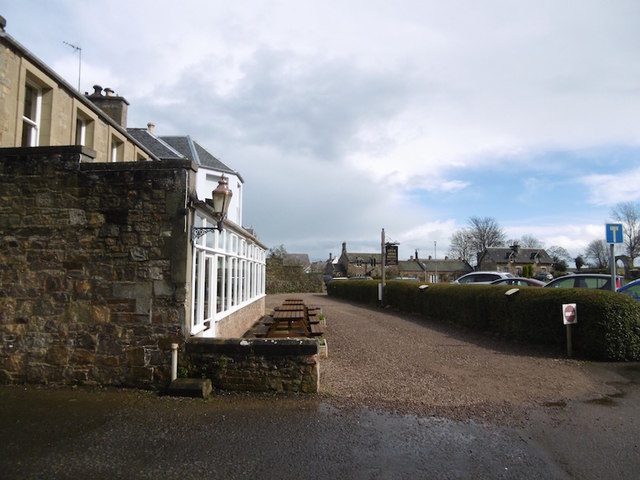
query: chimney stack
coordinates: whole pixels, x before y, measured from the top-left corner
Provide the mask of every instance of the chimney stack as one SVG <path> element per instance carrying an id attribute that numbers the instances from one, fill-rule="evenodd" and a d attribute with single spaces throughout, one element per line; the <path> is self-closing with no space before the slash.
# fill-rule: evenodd
<path id="1" fill-rule="evenodd" d="M 116 95 L 114 91 L 110 88 L 105 88 L 103 96 L 103 88 L 99 85 L 94 85 L 94 91 L 91 95 L 86 95 L 89 100 L 93 102 L 96 106 L 102 110 L 122 127 L 126 129 L 127 125 L 127 111 L 129 103 L 123 97 Z"/>

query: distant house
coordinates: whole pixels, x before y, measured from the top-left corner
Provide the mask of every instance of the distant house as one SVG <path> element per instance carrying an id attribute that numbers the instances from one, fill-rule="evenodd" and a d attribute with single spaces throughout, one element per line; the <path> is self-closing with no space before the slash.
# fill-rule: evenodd
<path id="1" fill-rule="evenodd" d="M 408 260 L 399 260 L 397 266 L 398 276 L 404 278 L 413 278 L 424 281 L 425 277 L 425 273 L 422 265 L 412 257 Z"/>
<path id="2" fill-rule="evenodd" d="M 543 273 L 551 273 L 553 269 L 553 260 L 544 249 L 536 248 L 522 248 L 515 244 L 509 247 L 494 247 L 488 248 L 478 256 L 478 270 L 493 270 L 511 273 L 517 276 L 522 276 L 524 266 L 532 265 L 534 274 Z"/>
<path id="3" fill-rule="evenodd" d="M 342 251 L 336 266 L 336 272 L 348 277 L 363 276 L 381 276 L 381 254 L 369 252 L 348 252 L 346 242 L 342 243 Z"/>
<path id="4" fill-rule="evenodd" d="M 414 258 L 413 256 L 407 261 L 399 261 L 398 268 L 400 277 L 416 278 L 421 281 L 432 283 L 444 282 L 448 282 L 474 270 L 466 261 L 459 259 L 450 259 L 446 256 L 442 259 L 434 259 L 430 256 L 426 259 L 420 259 L 416 250 Z"/>
<path id="5" fill-rule="evenodd" d="M 423 259 L 419 260 L 424 269 L 425 280 L 430 283 L 447 282 L 454 280 L 467 273 L 473 271 L 473 267 L 467 262 L 461 259 L 451 259 L 445 256 L 444 259 L 434 259 L 430 256 L 425 260 Z"/>

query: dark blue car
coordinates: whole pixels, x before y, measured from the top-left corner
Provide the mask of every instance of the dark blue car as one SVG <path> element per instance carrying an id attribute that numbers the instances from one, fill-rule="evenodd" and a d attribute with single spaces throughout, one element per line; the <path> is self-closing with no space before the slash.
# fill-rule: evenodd
<path id="1" fill-rule="evenodd" d="M 637 279 L 617 289 L 617 292 L 627 295 L 633 298 L 637 301 L 640 301 L 640 279 Z"/>

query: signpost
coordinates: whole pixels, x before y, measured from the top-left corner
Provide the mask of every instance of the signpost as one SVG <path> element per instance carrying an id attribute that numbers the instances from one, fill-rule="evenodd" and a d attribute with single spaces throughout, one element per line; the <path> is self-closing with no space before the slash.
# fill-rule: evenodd
<path id="1" fill-rule="evenodd" d="M 386 265 L 398 265 L 398 246 L 395 244 L 390 243 L 386 243 Z"/>
<path id="2" fill-rule="evenodd" d="M 382 306 L 384 306 L 385 271 L 385 267 L 388 265 L 398 265 L 398 244 L 394 242 L 386 242 L 384 227 L 381 232 L 381 282 L 379 285 L 379 290 L 378 295 Z"/>
<path id="3" fill-rule="evenodd" d="M 610 224 L 606 224 L 606 242 L 610 244 L 610 254 L 611 276 L 611 287 L 612 291 L 616 292 L 616 267 L 615 254 L 614 250 L 615 244 L 623 243 L 623 225 L 619 223 L 614 224 L 612 223 Z"/>
<path id="4" fill-rule="evenodd" d="M 571 326 L 577 323 L 577 305 L 574 303 L 570 304 L 562 304 L 563 318 L 563 322 L 566 326 L 567 342 L 567 353 L 570 358 L 572 355 L 572 345 Z"/>
<path id="5" fill-rule="evenodd" d="M 381 282 L 379 285 L 379 299 L 383 308 L 384 306 L 384 299 L 385 277 L 385 269 L 386 265 L 385 256 L 385 232 L 383 227 L 381 234 Z"/>

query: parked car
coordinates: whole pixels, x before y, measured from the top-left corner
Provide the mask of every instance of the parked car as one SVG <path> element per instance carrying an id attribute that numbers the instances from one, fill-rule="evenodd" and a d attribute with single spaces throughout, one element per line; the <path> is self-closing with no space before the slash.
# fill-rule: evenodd
<path id="1" fill-rule="evenodd" d="M 546 288 L 587 288 L 596 289 L 611 290 L 611 275 L 603 274 L 572 274 L 560 277 L 559 277 L 551 281 L 544 286 Z M 616 287 L 620 288 L 622 284 L 622 279 L 618 276 L 616 279 Z"/>
<path id="2" fill-rule="evenodd" d="M 514 276 L 511 274 L 506 272 L 490 271 L 480 271 L 476 272 L 473 272 L 463 275 L 450 283 L 457 284 L 488 284 L 496 280 L 507 278 L 511 278 Z"/>
<path id="3" fill-rule="evenodd" d="M 511 278 L 505 278 L 493 281 L 490 283 L 491 285 L 524 286 L 542 287 L 545 286 L 545 282 L 533 278 L 517 277 Z"/>
<path id="4" fill-rule="evenodd" d="M 638 301 L 640 301 L 640 279 L 637 279 L 617 289 L 617 292 L 627 295 L 633 298 Z"/>
<path id="5" fill-rule="evenodd" d="M 534 279 L 545 282 L 550 281 L 554 278 L 552 274 L 547 272 L 541 272 L 533 276 Z"/>

